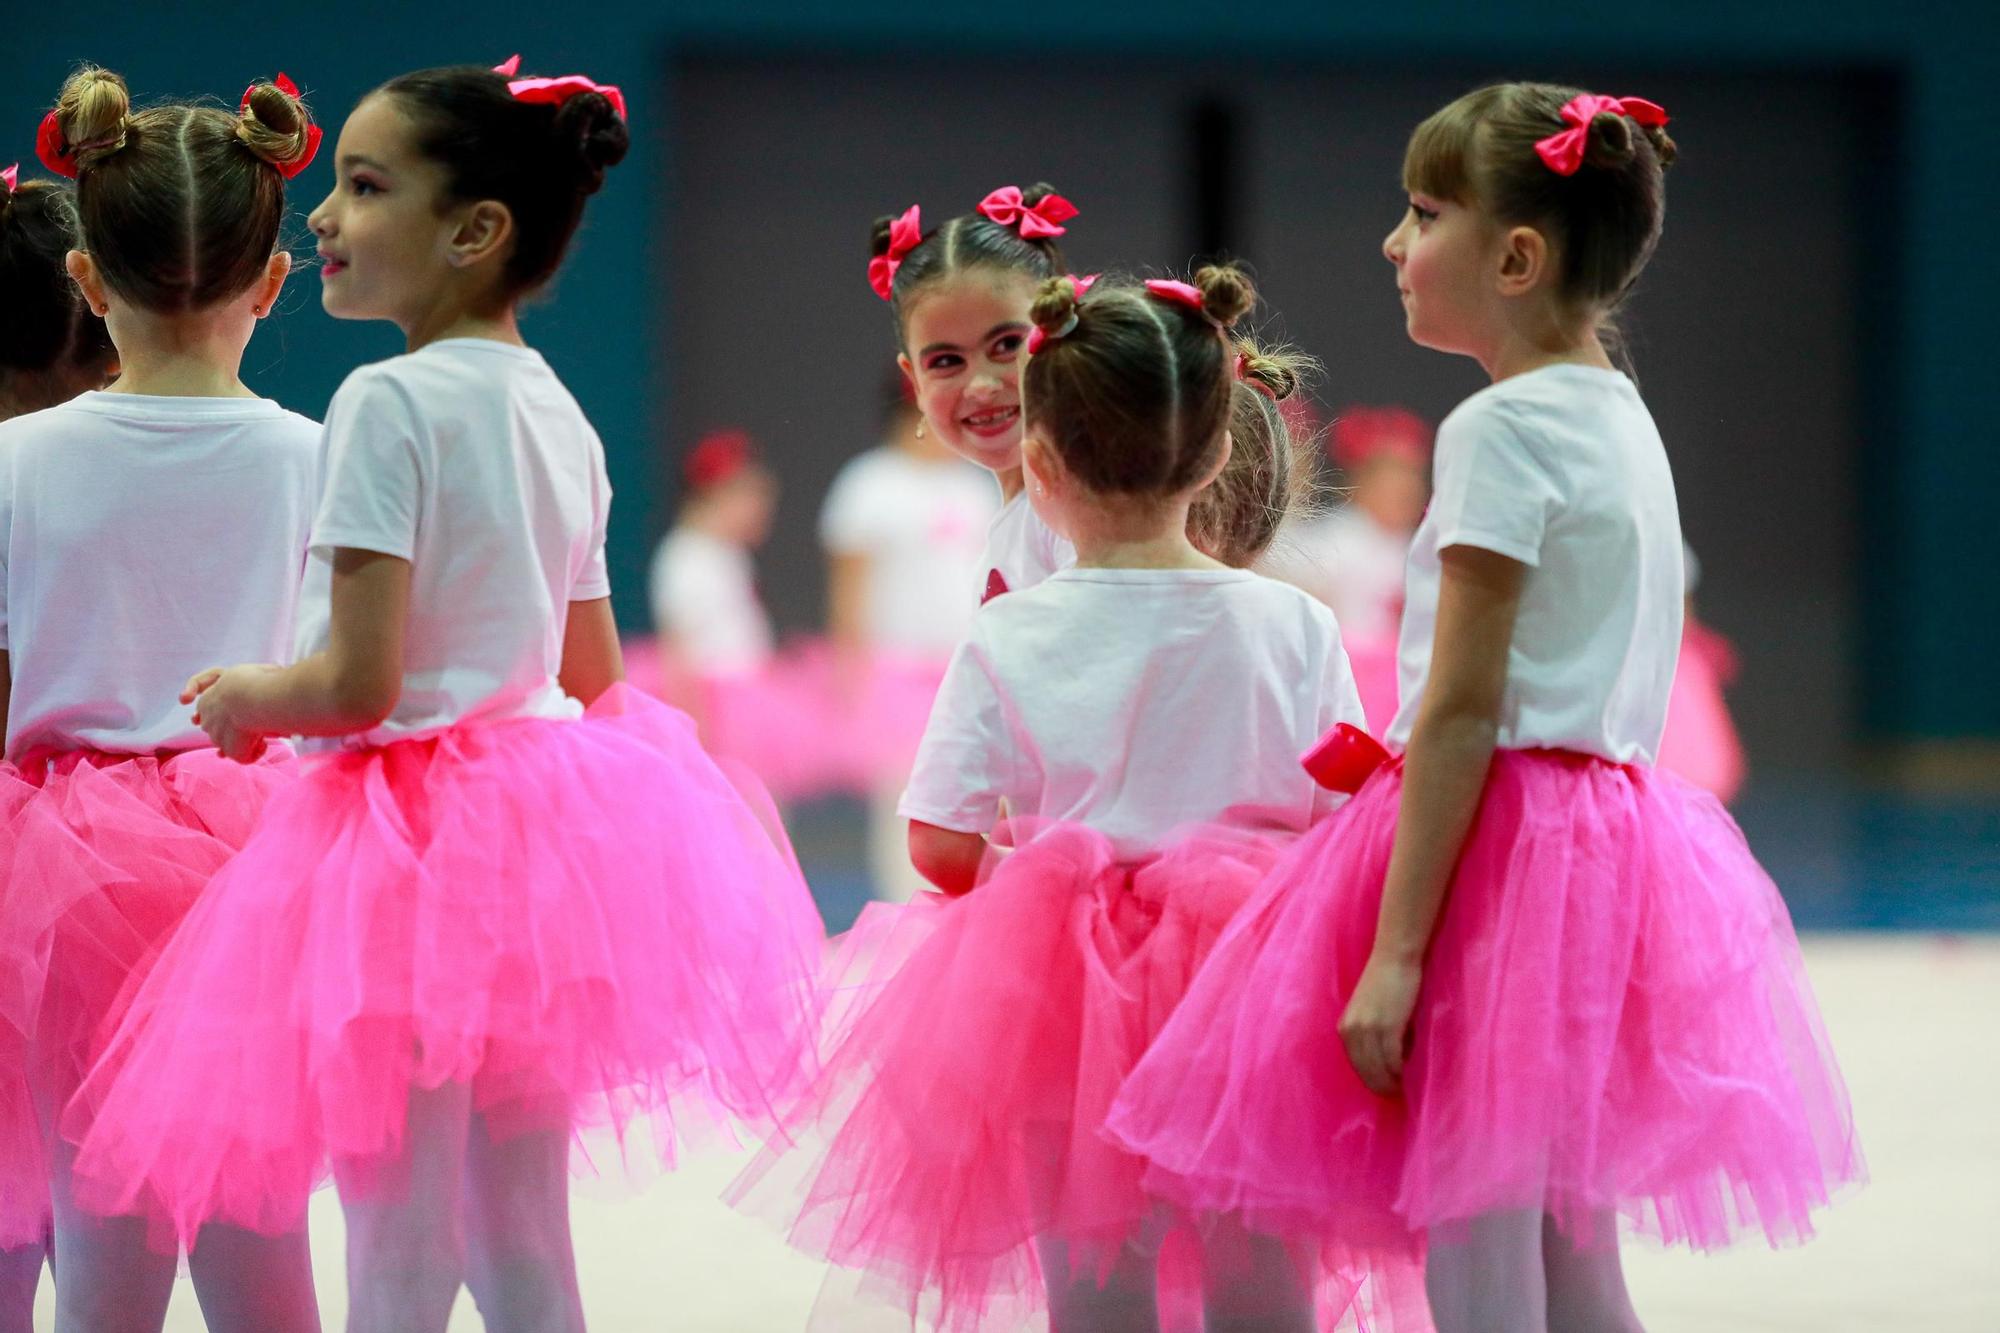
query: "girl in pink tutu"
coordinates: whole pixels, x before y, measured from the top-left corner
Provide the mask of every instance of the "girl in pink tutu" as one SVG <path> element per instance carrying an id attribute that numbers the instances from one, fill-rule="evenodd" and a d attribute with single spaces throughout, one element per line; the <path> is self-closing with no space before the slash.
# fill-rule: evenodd
<path id="1" fill-rule="evenodd" d="M 102 387 L 114 372 L 115 353 L 104 327 L 65 272 L 65 255 L 80 244 L 73 189 L 64 183 L 20 180 L 17 165 L 0 172 L 0 303 L 11 315 L 0 335 L 0 422 L 62 403 L 87 390 Z M 26 1074 L 26 1037 L 12 1024 L 0 1020 L 0 1333 L 30 1333 L 35 1295 L 51 1228 L 49 1180 L 44 1141 Z"/>
<path id="2" fill-rule="evenodd" d="M 1151 1180 L 1185 1200 L 1347 1242 L 1386 1238 L 1397 1223 L 1427 1235 L 1430 1311 L 1443 1330 L 1637 1329 L 1618 1263 L 1618 1225 L 1706 1249 L 1749 1229 L 1778 1242 L 1807 1235 L 1812 1211 L 1862 1170 L 1845 1091 L 1824 1036 L 1785 905 L 1713 798 L 1653 766 L 1681 635 L 1681 542 L 1667 457 L 1643 401 L 1606 351 L 1606 323 L 1656 246 L 1673 146 L 1658 106 L 1529 83 L 1468 93 L 1416 129 L 1405 164 L 1410 209 L 1386 242 L 1415 342 L 1479 360 L 1494 382 L 1453 411 L 1438 432 L 1434 497 L 1412 551 L 1402 641 L 1402 706 L 1387 739 L 1395 757 L 1289 855 L 1237 922 L 1122 1092 L 1110 1122 L 1119 1141 L 1152 1159 Z"/>
<path id="3" fill-rule="evenodd" d="M 871 1286 L 942 1329 L 1000 1327 L 1045 1305 L 1053 1330 L 1158 1328 L 1160 1299 L 1190 1292 L 1229 1328 L 1311 1329 L 1312 1293 L 1283 1246 L 1203 1221 L 1161 1250 L 1177 1219 L 1140 1185 L 1141 1164 L 1099 1137 L 1109 1098 L 1176 1002 L 1212 941 L 1286 843 L 1331 805 L 1296 759 L 1329 725 L 1362 717 L 1332 615 L 1300 591 L 1206 556 L 1188 538 L 1190 508 L 1229 458 L 1232 411 L 1255 414 L 1248 449 L 1267 452 L 1264 493 L 1238 488 L 1242 513 L 1209 515 L 1207 526 L 1248 563 L 1275 530 L 1293 473 L 1275 399 L 1294 379 L 1289 363 L 1271 356 L 1248 361 L 1244 383 L 1225 328 L 1251 305 L 1250 285 L 1235 268 L 1204 268 L 1195 281 L 1116 286 L 1051 279 L 1035 301 L 1024 386 L 1026 487 L 1039 513 L 1077 546 L 1078 565 L 986 605 L 949 669 L 903 803 L 916 867 L 950 897 L 868 909 L 836 959 L 838 1014 L 825 1073 L 795 1131 L 825 1140 L 814 1153 L 771 1151 L 739 1185 L 738 1196 L 785 1192 L 796 1244 L 868 1274 Z"/>
<path id="4" fill-rule="evenodd" d="M 121 368 L 111 385 L 0 425 L 0 582 L 5 616 L 0 696 L 6 734 L 0 798 L 0 1031 L 21 1040 L 43 1148 L 38 1196 L 10 1191 L 0 1225 L 8 1243 L 33 1242 L 42 1215 L 53 1209 L 59 1323 L 95 1329 L 158 1329 L 173 1286 L 174 1258 L 146 1247 L 151 1198 L 136 1192 L 98 1218 L 80 1208 L 71 1144 L 57 1137 L 58 1121 L 100 1049 L 104 1022 L 172 934 L 211 875 L 243 844 L 262 804 L 291 779 L 296 762 L 284 744 L 267 745 L 247 766 L 220 757 L 177 698 L 186 675 L 219 652 L 282 658 L 290 642 L 315 490 L 318 426 L 249 391 L 238 376 L 245 345 L 281 291 L 291 258 L 277 247 L 287 179 L 311 159 L 317 135 L 289 83 L 253 85 L 237 112 L 170 102 L 134 114 L 121 78 L 88 68 L 68 80 L 38 139 L 45 166 L 76 179 L 77 236 L 67 265 L 88 312 L 105 319 Z M 212 1328 L 317 1329 L 302 1211 L 274 1221 L 267 1239 L 222 1231 L 191 1260 L 197 1293 Z M 104 357 L 65 360 L 94 335 L 69 300 L 45 300 L 7 336 L 45 340 L 44 375 L 83 377 Z"/>
<path id="5" fill-rule="evenodd" d="M 347 1218 L 351 1330 L 442 1330 L 462 1279 L 493 1328 L 582 1329 L 566 1206 L 568 1145 L 576 1130 L 651 1112 L 665 1151 L 704 1124 L 761 1117 L 794 1086 L 809 1046 L 819 919 L 787 855 L 696 742 L 689 719 L 622 686 L 603 552 L 609 498 L 602 447 L 575 401 L 519 333 L 516 306 L 554 275 L 588 198 L 628 148 L 623 96 L 589 81 L 456 66 L 399 76 L 363 99 L 340 134 L 334 192 L 314 211 L 326 307 L 335 317 L 396 322 L 410 351 L 350 375 L 329 408 L 296 664 L 204 670 L 186 686 L 201 725 L 232 758 L 292 733 L 325 739 L 298 783 L 275 798 L 245 849 L 217 875 L 134 1001 L 80 1100 L 98 1111 L 77 1166 L 100 1207 L 156 1196 L 180 1238 L 218 1221 L 264 1230 L 290 1225 L 330 1160 Z"/>
<path id="6" fill-rule="evenodd" d="M 1057 242 L 1078 210 L 1048 184 L 1003 187 L 991 192 L 973 211 L 925 233 L 915 204 L 898 216 L 878 219 L 873 232 L 869 280 L 874 291 L 892 306 L 901 368 L 913 386 L 925 429 L 954 452 L 994 474 L 1003 502 L 989 525 L 977 601 L 1029 587 L 1074 562 L 1074 550 L 1029 505 L 1024 486 L 1020 370 L 1034 293 L 1041 282 L 1065 271 Z"/>

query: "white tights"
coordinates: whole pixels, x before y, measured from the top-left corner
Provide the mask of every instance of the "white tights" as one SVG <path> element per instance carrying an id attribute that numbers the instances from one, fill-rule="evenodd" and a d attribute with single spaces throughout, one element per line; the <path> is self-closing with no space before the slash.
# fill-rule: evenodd
<path id="1" fill-rule="evenodd" d="M 1598 1217 L 1591 1229 L 1598 1243 L 1580 1248 L 1547 1215 L 1533 1209 L 1489 1213 L 1451 1228 L 1447 1238 L 1432 1234 L 1424 1279 L 1438 1333 L 1477 1330 L 1481 1333 L 1644 1333 L 1624 1283 L 1612 1217 Z"/>
<path id="2" fill-rule="evenodd" d="M 0 1249 L 0 1333 L 33 1333 L 33 1309 L 45 1255 L 45 1245 L 35 1244 L 11 1249 Z"/>
<path id="3" fill-rule="evenodd" d="M 1315 1328 L 1311 1286 L 1301 1278 L 1288 1252 L 1279 1243 L 1218 1222 L 1204 1239 L 1204 1327 L 1207 1333 L 1312 1333 Z M 1046 1237 L 1036 1242 L 1050 1303 L 1050 1333 L 1158 1333 L 1160 1321 L 1157 1297 L 1157 1255 L 1136 1245 L 1127 1246 L 1101 1284 L 1093 1273 L 1073 1271 L 1068 1247 L 1059 1240 Z"/>
<path id="4" fill-rule="evenodd" d="M 469 1289 L 490 1333 L 582 1333 L 585 1328 L 569 1230 L 566 1132 L 549 1130 L 493 1140 L 484 1117 L 472 1109 L 469 1087 L 456 1083 L 432 1091 L 412 1090 L 403 1155 L 360 1189 L 356 1173 L 336 1167 L 348 1232 L 349 1333 L 442 1333 L 461 1282 Z"/>

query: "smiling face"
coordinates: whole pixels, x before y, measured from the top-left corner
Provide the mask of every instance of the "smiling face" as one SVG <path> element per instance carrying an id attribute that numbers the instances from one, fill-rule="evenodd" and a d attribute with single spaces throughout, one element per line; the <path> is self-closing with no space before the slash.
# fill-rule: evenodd
<path id="1" fill-rule="evenodd" d="M 1384 255 L 1395 267 L 1410 338 L 1419 345 L 1441 351 L 1481 357 L 1498 332 L 1500 315 L 1494 278 L 1498 277 L 1497 229 L 1470 206 L 1413 192 L 1406 213 L 1384 242 Z"/>
<path id="2" fill-rule="evenodd" d="M 914 385 L 918 405 L 937 440 L 966 459 L 998 474 L 1020 467 L 1021 434 L 1020 373 L 1036 282 L 1027 275 L 974 268 L 943 278 L 916 296 L 907 313 L 903 367 Z"/>
<path id="3" fill-rule="evenodd" d="M 451 240 L 461 227 L 460 210 L 446 201 L 444 169 L 417 153 L 411 124 L 392 97 L 378 93 L 363 100 L 342 128 L 335 154 L 335 189 L 313 212 L 308 221 L 319 243 L 323 306 L 338 319 L 390 319 L 406 329 L 437 303 L 454 277 Z"/>

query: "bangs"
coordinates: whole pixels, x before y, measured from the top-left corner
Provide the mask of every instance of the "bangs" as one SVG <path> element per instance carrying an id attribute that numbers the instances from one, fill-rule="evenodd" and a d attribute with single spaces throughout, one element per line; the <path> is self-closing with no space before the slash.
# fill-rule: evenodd
<path id="1" fill-rule="evenodd" d="M 1473 141 L 1486 112 L 1487 88 L 1461 97 L 1424 120 L 1411 135 L 1403 166 L 1403 184 L 1406 191 L 1461 204 L 1473 201 L 1471 164 L 1473 157 Z"/>

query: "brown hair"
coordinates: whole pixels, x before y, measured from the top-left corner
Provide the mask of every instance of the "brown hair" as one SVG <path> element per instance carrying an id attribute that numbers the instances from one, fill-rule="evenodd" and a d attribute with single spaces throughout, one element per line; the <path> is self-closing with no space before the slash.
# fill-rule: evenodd
<path id="1" fill-rule="evenodd" d="M 87 66 L 68 78 L 57 101 L 56 114 L 63 145 L 77 160 L 77 202 L 84 248 L 111 289 L 145 309 L 166 314 L 198 311 L 241 294 L 260 277 L 275 250 L 285 207 L 284 166 L 305 160 L 310 151 L 310 117 L 301 101 L 271 82 L 254 85 L 243 110 L 234 116 L 214 106 L 168 103 L 132 113 L 125 81 L 113 72 Z"/>
<path id="2" fill-rule="evenodd" d="M 53 182 L 29 181 L 10 191 L 0 183 L 0 305 L 8 314 L 0 324 L 0 418 L 55 405 L 100 382 L 115 358 L 104 324 L 92 314 L 65 270 L 65 254 L 79 242 L 73 189 Z"/>
<path id="3" fill-rule="evenodd" d="M 511 299 L 546 285 L 559 268 L 581 220 L 587 198 L 602 188 L 606 171 L 624 159 L 630 143 L 627 124 L 606 93 L 581 91 L 556 104 L 518 100 L 511 92 L 508 77 L 484 66 L 449 66 L 418 71 L 395 77 L 376 91 L 393 97 L 414 124 L 416 151 L 445 170 L 447 198 L 462 202 L 494 199 L 508 207 L 516 236 L 505 269 L 505 290 Z"/>
<path id="4" fill-rule="evenodd" d="M 1076 280 L 1066 276 L 1044 282 L 1030 315 L 1045 340 L 1023 372 L 1025 418 L 1057 451 L 1066 467 L 1091 491 L 1110 494 L 1169 495 L 1191 488 L 1216 461 L 1232 411 L 1234 350 L 1223 332 L 1254 305 L 1255 292 L 1247 276 L 1235 266 L 1215 265 L 1198 270 L 1194 283 L 1202 298 L 1200 309 L 1129 286 L 1095 285 L 1084 297 Z"/>
<path id="5" fill-rule="evenodd" d="M 1543 228 L 1554 244 L 1560 266 L 1557 293 L 1566 303 L 1609 312 L 1622 300 L 1650 259 L 1661 233 L 1665 208 L 1663 173 L 1677 155 L 1675 145 L 1662 127 L 1642 127 L 1625 115 L 1602 111 L 1590 121 L 1584 165 L 1571 176 L 1559 175 L 1540 159 L 1535 145 L 1566 128 L 1560 112 L 1582 90 L 1542 83 L 1506 83 L 1475 89 L 1428 117 L 1412 134 L 1405 156 L 1404 183 L 1413 192 L 1477 207 L 1505 224 Z"/>
<path id="6" fill-rule="evenodd" d="M 1067 265 L 1054 238 L 1024 238 L 1017 225 L 1002 225 L 977 212 L 956 216 L 922 236 L 917 245 L 904 254 L 892 280 L 890 302 L 896 322 L 898 345 L 902 346 L 908 309 L 923 289 L 970 269 L 982 268 L 1001 273 L 1017 273 L 1039 282 L 1064 272 Z M 895 216 L 878 217 L 871 231 L 871 259 L 888 255 Z M 1022 207 L 1031 209 L 1057 193 L 1053 186 L 1039 182 L 1022 191 Z"/>
<path id="7" fill-rule="evenodd" d="M 1230 430 L 1232 448 L 1229 460 L 1211 485 L 1199 492 L 1189 512 L 1187 531 L 1190 542 L 1215 559 L 1237 568 L 1248 568 L 1268 550 L 1285 521 L 1309 509 L 1314 489 L 1315 458 L 1310 439 L 1300 439 L 1281 404 L 1297 392 L 1305 377 L 1318 367 L 1312 358 L 1288 346 L 1262 347 L 1248 338 L 1236 338 L 1232 349 L 1242 377 L 1231 387 Z"/>

